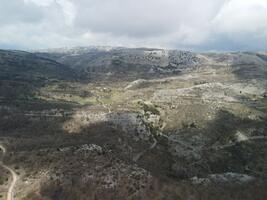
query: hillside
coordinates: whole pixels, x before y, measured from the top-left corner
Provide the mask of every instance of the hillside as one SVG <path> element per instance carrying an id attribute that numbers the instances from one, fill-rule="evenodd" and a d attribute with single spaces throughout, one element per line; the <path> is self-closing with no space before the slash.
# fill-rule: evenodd
<path id="1" fill-rule="evenodd" d="M 76 70 L 84 72 L 93 79 L 93 77 L 114 76 L 120 78 L 128 77 L 128 79 L 132 77 L 141 77 L 145 78 L 154 77 L 161 75 L 167 75 L 176 74 L 186 70 L 193 68 L 199 64 L 199 60 L 195 54 L 190 52 L 171 50 L 141 48 L 137 49 L 102 47 L 79 47 L 81 48 L 59 49 L 39 51 L 38 50 L 37 55 L 53 59 L 60 63 L 67 65 Z"/>
<path id="2" fill-rule="evenodd" d="M 197 53 L 174 50 L 143 48 L 136 49 L 105 47 L 78 47 L 67 49 L 55 49 L 36 51 L 30 53 L 18 51 L 0 51 L 1 86 L 0 119 L 0 142 L 6 149 L 5 154 L 1 154 L 4 164 L 14 170 L 18 177 L 14 191 L 16 199 L 23 200 L 77 200 L 97 199 L 102 200 L 151 200 L 203 199 L 230 200 L 248 200 L 255 199 L 264 200 L 266 196 L 267 173 L 267 61 L 265 52 L 241 52 Z M 0 177 L 0 195 L 5 196 L 11 183 L 10 174 L 1 172 Z"/>
<path id="3" fill-rule="evenodd" d="M 72 82 L 78 79 L 79 77 L 75 71 L 65 65 L 59 63 L 53 60 L 45 58 L 39 57 L 35 54 L 22 51 L 14 51 L 0 50 L 0 82 L 1 80 L 0 89 L 0 97 L 1 101 L 9 102 L 9 103 L 20 100 L 29 100 L 35 97 L 35 92 L 38 92 L 39 88 L 43 87 L 48 84 L 58 82 Z"/>

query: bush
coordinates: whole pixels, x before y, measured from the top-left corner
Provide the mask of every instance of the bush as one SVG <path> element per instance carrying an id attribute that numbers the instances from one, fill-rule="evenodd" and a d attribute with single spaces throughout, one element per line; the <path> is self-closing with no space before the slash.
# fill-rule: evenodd
<path id="1" fill-rule="evenodd" d="M 3 176 L 0 176 L 0 185 L 3 185 L 5 181 Z"/>

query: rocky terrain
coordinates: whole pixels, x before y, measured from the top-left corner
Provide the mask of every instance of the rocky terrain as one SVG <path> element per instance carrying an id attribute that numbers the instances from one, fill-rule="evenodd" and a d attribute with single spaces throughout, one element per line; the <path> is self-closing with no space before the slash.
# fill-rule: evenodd
<path id="1" fill-rule="evenodd" d="M 13 192 L 15 199 L 29 200 L 80 199 L 108 199 L 112 200 L 139 199 L 188 199 L 192 200 L 205 199 L 227 200 L 232 199 L 265 199 L 267 194 L 267 78 L 267 52 L 195 53 L 183 51 L 142 48 L 135 49 L 106 47 L 79 47 L 33 51 L 29 52 L 0 50 L 0 143 L 7 149 L 2 161 L 19 175 Z M 0 198 L 5 199 L 11 180 L 11 175 L 0 170 Z"/>
<path id="2" fill-rule="evenodd" d="M 90 47 L 92 48 L 80 47 L 82 48 L 66 49 L 56 49 L 52 50 L 38 51 L 37 55 L 48 58 L 55 59 L 57 62 L 62 63 L 85 73 L 91 78 L 97 77 L 98 81 L 100 77 L 105 78 L 108 76 L 123 78 L 127 80 L 134 80 L 136 76 L 149 78 L 150 77 L 156 77 L 154 75 L 175 74 L 197 65 L 199 61 L 198 57 L 194 53 L 183 51 L 141 48 L 137 49 L 102 47 Z"/>

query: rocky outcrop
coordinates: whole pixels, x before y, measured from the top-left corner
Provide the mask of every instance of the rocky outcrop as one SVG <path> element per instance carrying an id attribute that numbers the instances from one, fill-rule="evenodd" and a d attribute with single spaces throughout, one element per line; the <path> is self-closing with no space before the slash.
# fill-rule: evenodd
<path id="1" fill-rule="evenodd" d="M 211 174 L 209 175 L 205 178 L 199 178 L 195 176 L 196 177 L 191 178 L 191 180 L 193 184 L 210 184 L 214 183 L 219 184 L 217 183 L 228 184 L 241 184 L 251 182 L 255 180 L 255 177 L 244 174 L 235 173 L 231 172 L 226 172 L 228 173 L 218 174 Z"/>
<path id="2" fill-rule="evenodd" d="M 132 49 L 128 48 L 92 47 L 77 47 L 79 48 L 67 49 L 59 49 L 39 51 L 35 52 L 38 56 L 42 56 L 46 58 L 52 58 L 63 64 L 67 65 L 79 71 L 85 72 L 89 74 L 91 73 L 95 76 L 98 75 L 111 73 L 115 76 L 124 76 L 132 74 L 136 76 L 142 76 L 149 77 L 154 74 L 171 74 L 192 69 L 200 63 L 200 58 L 195 54 L 191 52 L 174 50 L 141 48 Z"/>
<path id="3" fill-rule="evenodd" d="M 143 114 L 130 112 L 114 113 L 109 113 L 101 112 L 93 114 L 94 113 L 80 111 L 82 112 L 80 112 L 76 113 L 71 120 L 70 120 L 64 124 L 64 129 L 71 133 L 77 133 L 83 128 L 87 127 L 91 125 L 102 123 L 110 124 L 113 128 L 122 130 L 124 132 L 135 140 L 149 140 L 151 134 L 150 130 L 145 121 L 142 115 Z"/>
<path id="4" fill-rule="evenodd" d="M 149 84 L 150 83 L 146 80 L 142 79 L 137 79 L 139 80 L 136 80 L 132 82 L 125 87 L 125 90 L 132 90 L 142 88 Z"/>

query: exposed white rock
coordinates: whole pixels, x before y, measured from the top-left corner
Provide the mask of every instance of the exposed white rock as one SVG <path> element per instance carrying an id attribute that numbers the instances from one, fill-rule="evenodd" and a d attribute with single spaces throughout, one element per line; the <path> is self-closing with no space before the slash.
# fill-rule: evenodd
<path id="1" fill-rule="evenodd" d="M 255 177 L 244 174 L 235 173 L 231 172 L 226 172 L 228 173 L 218 174 L 211 174 L 204 178 L 199 178 L 196 176 L 192 178 L 191 179 L 192 183 L 195 184 L 201 184 L 218 183 L 230 183 L 234 184 L 235 183 L 239 184 L 251 182 L 251 181 L 255 180 Z"/>
<path id="2" fill-rule="evenodd" d="M 139 79 L 137 80 L 136 80 L 132 82 L 125 87 L 125 90 L 136 89 L 137 89 L 144 86 L 148 83 L 148 81 L 143 79 Z"/>
<path id="3" fill-rule="evenodd" d="M 229 85 L 227 85 L 228 88 L 236 92 L 237 93 L 242 93 L 254 95 L 262 95 L 266 93 L 266 89 L 264 87 L 263 83 L 260 82 L 256 80 L 252 80 L 248 83 L 237 83 Z"/>
<path id="4" fill-rule="evenodd" d="M 78 132 L 84 127 L 100 123 L 107 123 L 111 124 L 115 128 L 123 130 L 126 133 L 130 135 L 136 140 L 149 140 L 151 133 L 146 124 L 142 115 L 138 113 L 127 112 L 121 113 L 110 113 L 100 112 L 94 113 L 83 111 L 85 112 L 80 112 L 75 114 L 72 119 L 65 123 L 63 127 L 64 129 L 70 133 L 76 133 Z"/>
<path id="5" fill-rule="evenodd" d="M 237 131 L 235 135 L 236 141 L 239 142 L 246 141 L 250 138 L 248 137 L 243 133 L 239 131 Z"/>
<path id="6" fill-rule="evenodd" d="M 77 148 L 76 152 L 90 151 L 93 151 L 99 153 L 103 153 L 103 151 L 102 147 L 95 144 L 86 144 L 82 145 L 78 150 Z"/>

